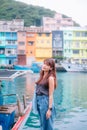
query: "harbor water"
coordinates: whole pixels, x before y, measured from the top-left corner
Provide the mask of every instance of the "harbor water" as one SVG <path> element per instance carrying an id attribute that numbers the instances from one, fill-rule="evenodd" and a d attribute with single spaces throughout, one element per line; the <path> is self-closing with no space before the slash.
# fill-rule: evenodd
<path id="1" fill-rule="evenodd" d="M 54 93 L 54 99 L 56 111 L 55 126 L 55 130 L 87 130 L 87 73 L 78 73 L 64 72 L 60 72 L 62 73 L 57 73 L 57 87 Z M 22 76 L 18 77 L 12 81 L 3 81 L 4 86 L 1 88 L 0 95 L 3 94 L 17 93 L 19 96 L 22 101 L 22 95 L 26 94 L 29 98 L 30 102 L 32 100 L 34 89 L 34 84 L 37 79 L 38 75 L 39 74 L 29 74 Z M 31 113 L 23 129 L 24 130 L 40 130 L 38 115 L 34 115 L 31 111 Z M 16 99 L 12 98 L 10 99 L 6 97 L 4 104 L 8 102 L 12 103 L 16 101 Z"/>

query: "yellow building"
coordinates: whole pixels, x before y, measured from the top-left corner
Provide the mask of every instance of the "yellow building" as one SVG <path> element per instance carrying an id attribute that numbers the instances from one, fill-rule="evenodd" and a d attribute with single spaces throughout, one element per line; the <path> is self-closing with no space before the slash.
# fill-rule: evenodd
<path id="1" fill-rule="evenodd" d="M 49 33 L 45 32 L 47 33 L 43 32 L 45 33 L 40 32 L 42 33 L 37 33 L 36 36 L 36 49 L 35 53 L 36 61 L 42 61 L 46 58 L 51 58 L 52 56 L 52 33 Z"/>
<path id="2" fill-rule="evenodd" d="M 86 63 L 87 65 L 87 28 L 83 27 L 85 28 L 81 27 L 71 27 L 73 28 L 69 27 L 65 27 L 67 28 L 62 28 L 63 32 L 64 30 L 63 35 L 64 33 L 63 38 L 64 38 L 63 41 L 64 45 L 63 43 L 63 54 L 65 58 L 66 56 L 66 59 L 70 59 L 72 62 L 79 63 Z"/>
<path id="3" fill-rule="evenodd" d="M 72 57 L 78 61 L 78 62 L 82 63 L 86 63 L 87 61 L 87 30 L 81 29 L 79 30 L 75 30 L 73 33 L 73 44 L 72 45 L 73 53 Z"/>

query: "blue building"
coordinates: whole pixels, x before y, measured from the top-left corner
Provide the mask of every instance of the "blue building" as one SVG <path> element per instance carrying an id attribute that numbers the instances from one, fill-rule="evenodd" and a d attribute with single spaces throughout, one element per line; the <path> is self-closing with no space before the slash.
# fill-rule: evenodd
<path id="1" fill-rule="evenodd" d="M 0 65 L 7 65 L 14 64 L 17 60 L 17 32 L 0 32 Z"/>
<path id="2" fill-rule="evenodd" d="M 63 55 L 63 31 L 52 31 L 52 47 L 53 57 L 62 57 Z"/>

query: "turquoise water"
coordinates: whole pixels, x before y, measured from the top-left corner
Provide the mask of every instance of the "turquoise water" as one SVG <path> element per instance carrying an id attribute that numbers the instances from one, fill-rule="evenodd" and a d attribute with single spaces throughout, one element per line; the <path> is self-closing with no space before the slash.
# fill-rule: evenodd
<path id="1" fill-rule="evenodd" d="M 87 73 L 71 73 L 65 72 L 63 73 L 57 73 L 57 78 L 58 86 L 54 93 L 54 98 L 57 115 L 56 114 L 55 125 L 55 130 L 87 130 Z M 14 93 L 18 93 L 22 101 L 22 95 L 24 94 L 28 95 L 30 100 L 32 100 L 34 89 L 34 83 L 38 76 L 37 74 L 31 75 L 33 74 L 29 74 L 24 76 L 16 78 L 14 81 L 8 82 L 4 82 L 5 85 L 7 85 L 2 88 L 1 94 Z M 39 130 L 39 122 L 38 117 L 39 116 L 35 115 L 31 112 L 31 114 L 26 123 L 23 129 L 24 130 Z M 11 102 L 15 101 L 12 97 L 11 100 L 6 98 L 5 102 L 4 103 L 8 102 L 8 99 L 10 103 Z"/>

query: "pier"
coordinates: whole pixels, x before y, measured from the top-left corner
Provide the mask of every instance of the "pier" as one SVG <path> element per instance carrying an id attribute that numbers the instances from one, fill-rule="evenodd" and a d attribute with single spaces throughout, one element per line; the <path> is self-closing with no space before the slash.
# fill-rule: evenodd
<path id="1" fill-rule="evenodd" d="M 30 73 L 34 73 L 30 70 L 25 70 L 27 71 L 20 70 L 22 71 L 18 70 L 11 70 L 5 69 L 3 70 L 4 69 L 0 70 L 0 80 L 12 80 L 17 77 L 27 73 L 29 72 Z"/>

